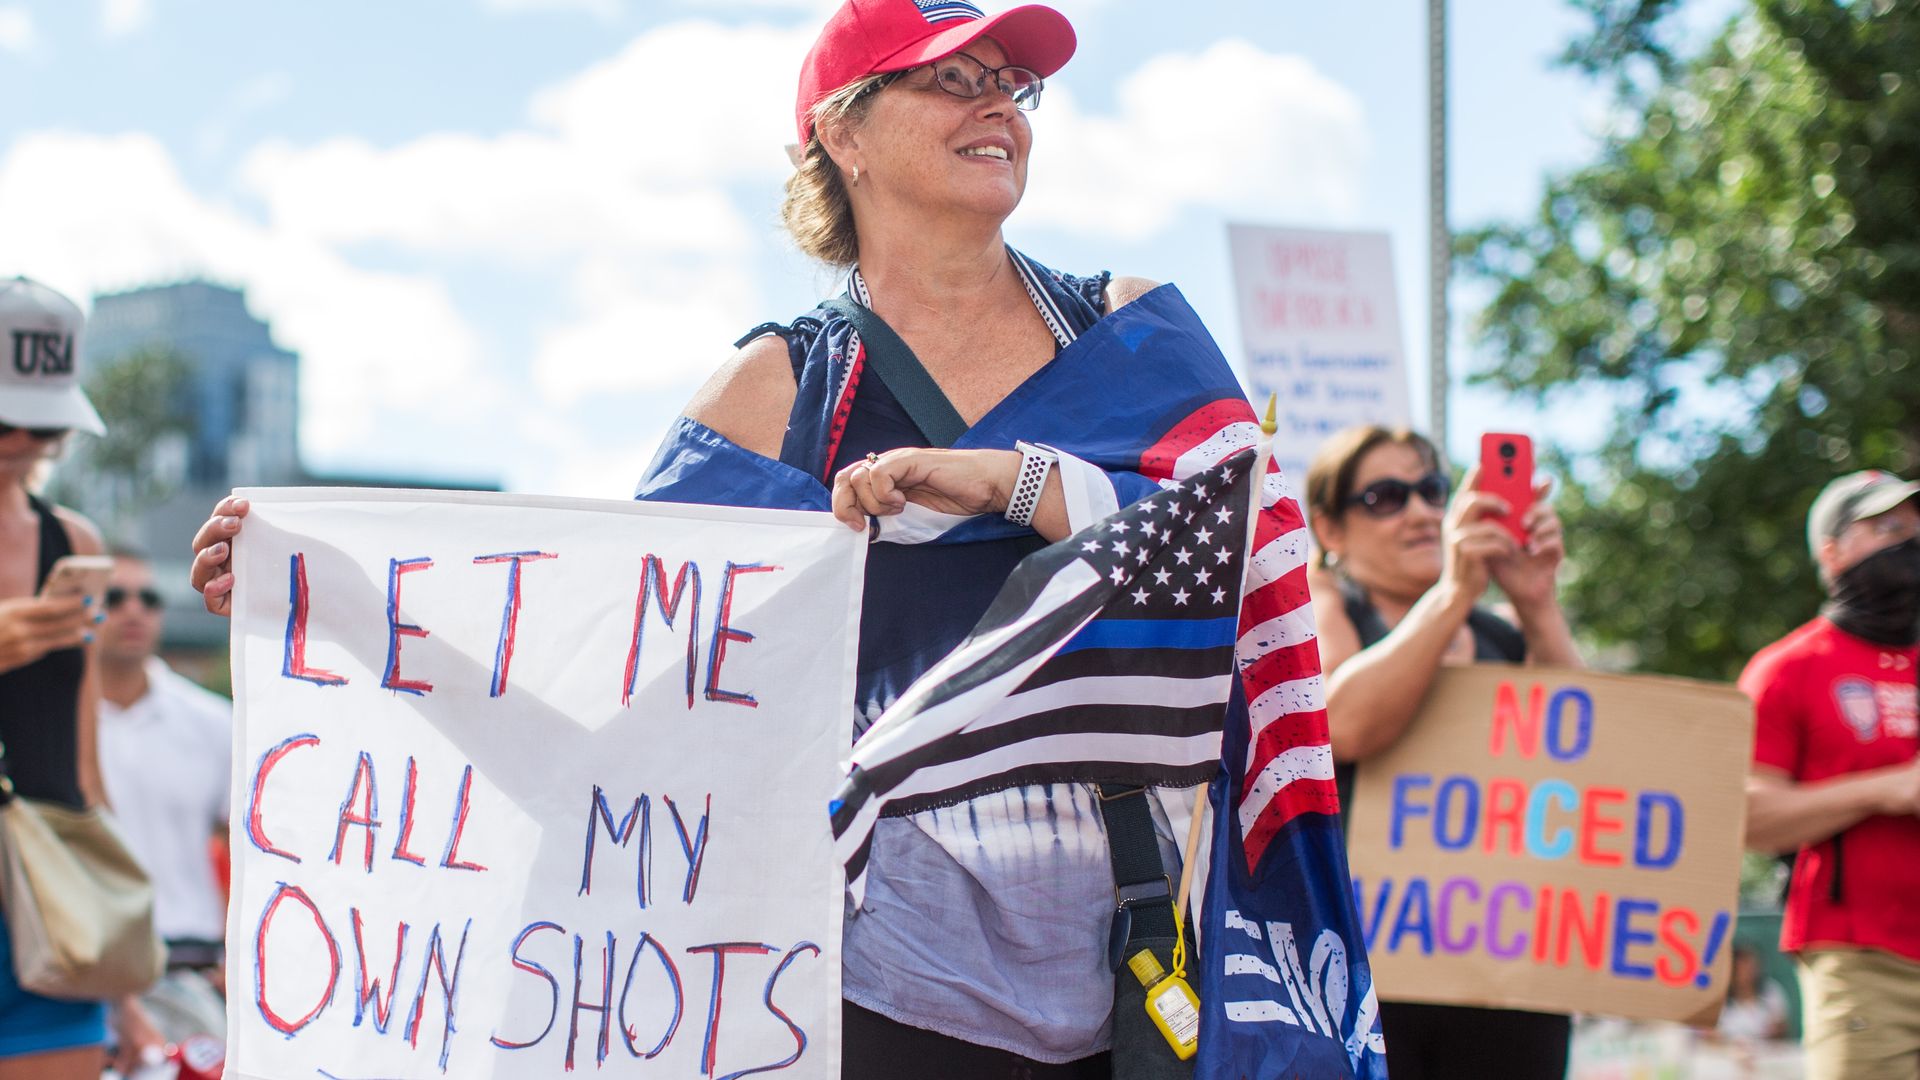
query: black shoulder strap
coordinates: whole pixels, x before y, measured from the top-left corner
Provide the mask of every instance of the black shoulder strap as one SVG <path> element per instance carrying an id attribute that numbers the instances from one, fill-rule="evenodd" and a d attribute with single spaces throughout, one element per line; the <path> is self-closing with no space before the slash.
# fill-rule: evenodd
<path id="1" fill-rule="evenodd" d="M 1339 580 L 1344 609 L 1357 634 L 1363 649 L 1373 646 L 1386 637 L 1390 631 L 1383 619 L 1362 588 L 1342 574 Z"/>
<path id="2" fill-rule="evenodd" d="M 37 570 L 36 587 L 44 584 L 55 562 L 61 557 L 71 553 L 71 544 L 64 527 L 50 505 L 33 495 L 28 494 L 29 504 L 38 517 L 39 535 L 39 554 Z"/>
<path id="3" fill-rule="evenodd" d="M 1476 607 L 1469 611 L 1467 622 L 1475 640 L 1476 659 L 1497 659 L 1512 663 L 1524 663 L 1526 659 L 1526 647 L 1524 634 L 1495 613 Z"/>
<path id="4" fill-rule="evenodd" d="M 870 310 L 842 296 L 821 305 L 839 314 L 852 324 L 864 343 L 867 361 L 934 447 L 941 448 L 951 447 L 965 432 L 968 426 L 941 389 L 903 340 L 882 320 Z"/>
<path id="5" fill-rule="evenodd" d="M 1162 860 L 1145 788 L 1101 783 L 1095 787 L 1106 830 L 1116 891 L 1116 912 L 1109 942 L 1109 962 L 1116 969 L 1132 951 L 1125 946 L 1144 937 L 1171 939 L 1176 935 L 1171 878 Z"/>

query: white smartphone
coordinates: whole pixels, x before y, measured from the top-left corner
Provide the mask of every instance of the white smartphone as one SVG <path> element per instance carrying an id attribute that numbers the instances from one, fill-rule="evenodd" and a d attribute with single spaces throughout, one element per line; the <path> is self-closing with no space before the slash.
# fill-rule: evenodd
<path id="1" fill-rule="evenodd" d="M 103 596 L 113 565 L 113 557 L 102 555 L 67 555 L 58 559 L 50 571 L 40 593 L 42 599 L 77 595 L 97 598 Z"/>

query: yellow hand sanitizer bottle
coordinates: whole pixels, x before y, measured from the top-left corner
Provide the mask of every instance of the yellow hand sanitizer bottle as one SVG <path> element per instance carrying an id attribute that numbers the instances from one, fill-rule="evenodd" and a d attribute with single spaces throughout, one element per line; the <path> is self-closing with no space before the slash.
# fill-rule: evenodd
<path id="1" fill-rule="evenodd" d="M 1128 960 L 1128 967 L 1146 989 L 1146 1011 L 1167 1040 L 1180 1060 L 1189 1060 L 1196 1054 L 1200 1022 L 1199 1002 L 1194 992 L 1184 979 L 1167 972 L 1150 950 L 1143 949 Z"/>

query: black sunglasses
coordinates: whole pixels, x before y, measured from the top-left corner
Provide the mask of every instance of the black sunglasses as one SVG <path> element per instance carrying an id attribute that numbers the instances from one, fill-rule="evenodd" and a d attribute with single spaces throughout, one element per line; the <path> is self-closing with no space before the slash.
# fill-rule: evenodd
<path id="1" fill-rule="evenodd" d="M 0 439 L 19 431 L 24 431 L 32 438 L 38 440 L 49 440 L 57 438 L 65 434 L 69 429 L 65 427 L 20 427 L 0 422 Z"/>
<path id="2" fill-rule="evenodd" d="M 1390 517 L 1404 511 L 1412 495 L 1417 494 L 1430 506 L 1436 509 L 1443 509 L 1451 492 L 1451 480 L 1440 472 L 1432 472 L 1411 483 L 1393 477 L 1376 481 L 1348 498 L 1345 505 L 1361 507 L 1371 516 L 1381 518 Z"/>
<path id="3" fill-rule="evenodd" d="M 104 596 L 106 609 L 113 610 L 119 608 L 131 597 L 137 597 L 144 607 L 151 611 L 160 611 L 164 605 L 163 597 L 155 588 L 147 587 L 132 591 L 119 586 L 111 586 L 106 589 Z"/>

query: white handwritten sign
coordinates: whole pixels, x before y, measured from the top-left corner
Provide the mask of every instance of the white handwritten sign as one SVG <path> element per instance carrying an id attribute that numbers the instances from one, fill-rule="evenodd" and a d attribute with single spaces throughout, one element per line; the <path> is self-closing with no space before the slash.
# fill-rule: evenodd
<path id="1" fill-rule="evenodd" d="M 238 706 L 229 981 L 230 1076 L 268 1079 L 560 1076 L 839 1076 L 841 888 L 826 812 L 850 738 L 854 648 L 865 541 L 823 515 L 461 493 L 258 489 L 238 550 L 232 669 Z"/>
<path id="2" fill-rule="evenodd" d="M 1297 493 L 1311 456 L 1325 437 L 1348 426 L 1369 422 L 1399 427 L 1409 422 L 1408 390 L 1389 236 L 1383 232 L 1346 232 L 1230 224 L 1229 237 L 1248 378 L 1257 402 L 1276 394 L 1278 406 L 1273 458 Z"/>

